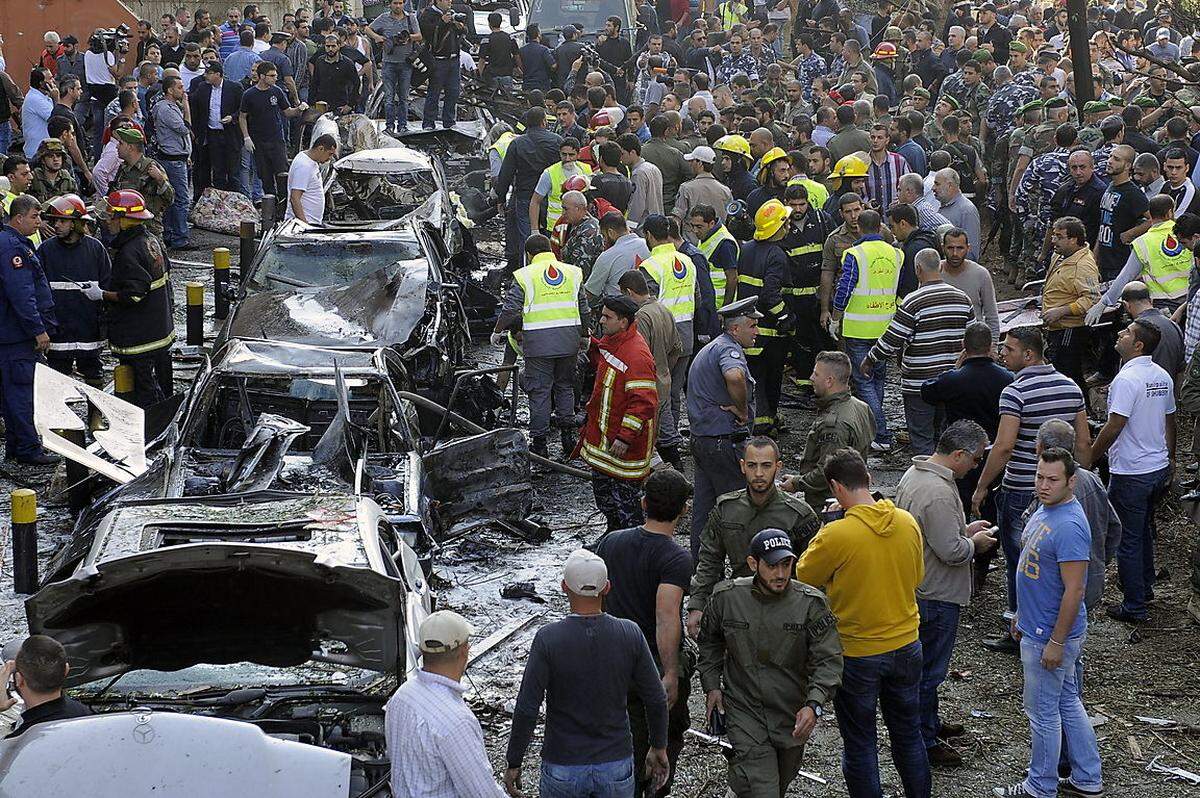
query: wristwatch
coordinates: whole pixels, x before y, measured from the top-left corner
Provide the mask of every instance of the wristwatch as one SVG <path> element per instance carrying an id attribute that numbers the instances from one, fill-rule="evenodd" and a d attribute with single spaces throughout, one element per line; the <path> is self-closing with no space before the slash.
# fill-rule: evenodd
<path id="1" fill-rule="evenodd" d="M 809 701 L 804 705 L 811 708 L 815 716 L 818 720 L 822 718 L 824 713 L 823 707 L 820 703 L 813 701 Z"/>

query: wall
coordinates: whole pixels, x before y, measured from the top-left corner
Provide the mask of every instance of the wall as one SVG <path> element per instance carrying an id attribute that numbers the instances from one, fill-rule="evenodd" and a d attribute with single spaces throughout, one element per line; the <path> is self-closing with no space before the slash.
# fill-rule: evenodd
<path id="1" fill-rule="evenodd" d="M 62 38 L 73 33 L 80 41 L 81 50 L 95 28 L 111 28 L 123 23 L 133 26 L 137 18 L 129 8 L 118 0 L 0 0 L 0 31 L 4 38 L 4 49 L 8 73 L 22 89 L 27 89 L 30 68 L 36 63 L 43 46 L 42 37 L 47 30 L 57 31 Z"/>

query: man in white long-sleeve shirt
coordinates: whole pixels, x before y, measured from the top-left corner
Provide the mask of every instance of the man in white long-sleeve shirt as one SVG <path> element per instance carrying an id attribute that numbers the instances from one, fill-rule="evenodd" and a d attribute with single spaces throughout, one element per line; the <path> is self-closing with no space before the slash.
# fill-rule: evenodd
<path id="1" fill-rule="evenodd" d="M 394 693 L 387 703 L 385 734 L 392 767 L 391 792 L 397 798 L 501 798 L 504 794 L 495 779 L 485 751 L 480 724 L 462 698 L 465 688 L 460 682 L 468 661 L 470 628 L 463 616 L 444 610 L 431 614 L 419 627 L 419 644 L 422 654 L 422 667 Z"/>

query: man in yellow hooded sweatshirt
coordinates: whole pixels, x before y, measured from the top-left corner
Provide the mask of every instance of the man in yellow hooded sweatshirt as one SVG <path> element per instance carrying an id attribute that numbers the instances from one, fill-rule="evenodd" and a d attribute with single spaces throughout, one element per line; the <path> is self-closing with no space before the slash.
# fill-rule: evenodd
<path id="1" fill-rule="evenodd" d="M 823 470 L 833 495 L 845 511 L 845 516 L 821 528 L 797 563 L 796 580 L 826 591 L 844 649 L 843 685 L 834 698 L 835 713 L 844 744 L 842 768 L 850 798 L 876 798 L 882 795 L 879 773 L 876 719 L 877 704 L 881 707 L 891 742 L 893 760 L 902 781 L 906 798 L 930 798 L 932 780 L 919 724 L 919 685 L 922 668 L 922 648 L 918 637 L 919 617 L 914 593 L 924 577 L 923 543 L 919 527 L 913 516 L 887 500 L 876 501 L 870 490 L 870 476 L 862 456 L 853 449 L 841 449 L 830 456 Z"/>

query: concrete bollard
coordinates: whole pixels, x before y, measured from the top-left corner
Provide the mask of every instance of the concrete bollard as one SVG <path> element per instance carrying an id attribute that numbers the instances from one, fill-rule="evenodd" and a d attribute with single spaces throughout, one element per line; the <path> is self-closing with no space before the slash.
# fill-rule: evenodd
<path id="1" fill-rule="evenodd" d="M 186 285 L 186 342 L 188 346 L 202 347 L 204 343 L 204 287 L 202 283 L 189 281 Z"/>
<path id="2" fill-rule="evenodd" d="M 37 513 L 36 494 L 32 489 L 21 488 L 11 491 L 11 520 L 14 569 L 14 591 L 19 594 L 32 594 L 38 589 L 37 561 L 37 534 L 36 527 Z"/>
<path id="3" fill-rule="evenodd" d="M 229 273 L 231 261 L 231 255 L 229 249 L 224 247 L 218 247 L 213 250 L 214 288 L 214 317 L 219 320 L 223 320 L 228 317 L 229 309 L 229 302 L 227 292 L 229 284 Z"/>

